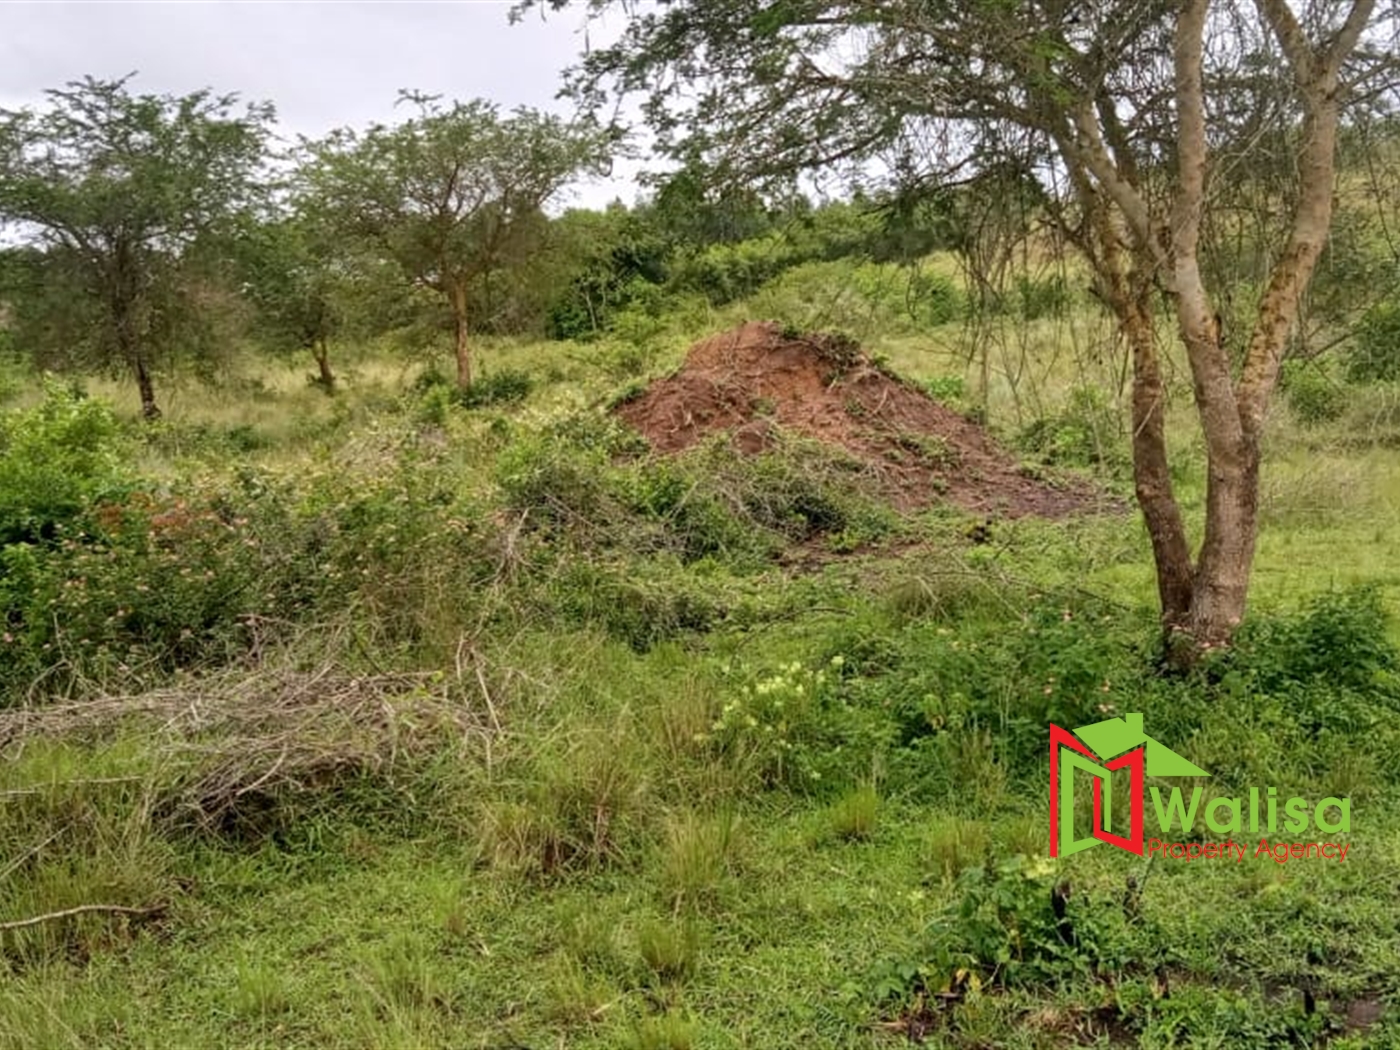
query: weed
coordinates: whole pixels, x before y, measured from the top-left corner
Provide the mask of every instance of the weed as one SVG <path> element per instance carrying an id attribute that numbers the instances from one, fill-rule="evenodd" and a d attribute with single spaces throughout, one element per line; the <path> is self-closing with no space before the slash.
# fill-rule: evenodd
<path id="1" fill-rule="evenodd" d="M 699 961 L 700 949 L 700 930 L 691 919 L 676 922 L 650 920 L 644 923 L 637 932 L 638 951 L 649 972 L 665 982 L 682 982 L 694 975 Z"/>
<path id="2" fill-rule="evenodd" d="M 567 746 L 562 755 L 544 754 L 538 760 L 522 800 L 495 800 L 482 806 L 479 834 L 485 856 L 502 867 L 544 877 L 605 865 L 620 859 L 634 835 L 649 793 L 631 754 L 610 737 L 594 733 Z"/>
<path id="3" fill-rule="evenodd" d="M 479 376 L 470 387 L 456 396 L 455 401 L 464 407 L 473 408 L 489 406 L 518 404 L 526 399 L 534 387 L 534 381 L 528 372 L 512 369 L 502 369 Z"/>
<path id="4" fill-rule="evenodd" d="M 1357 382 L 1400 381 L 1400 302 L 1392 298 L 1374 306 L 1367 312 L 1358 328 L 1356 340 L 1347 362 L 1349 377 Z"/>
<path id="5" fill-rule="evenodd" d="M 676 906 L 697 906 L 713 901 L 734 865 L 738 848 L 740 825 L 733 813 L 727 810 L 706 818 L 688 811 L 670 821 L 660 860 L 660 872 L 663 889 L 669 901 Z"/>
<path id="6" fill-rule="evenodd" d="M 230 990 L 230 1006 L 235 1015 L 248 1019 L 263 1022 L 288 1013 L 293 1005 L 285 977 L 268 960 L 239 960 Z"/>
<path id="7" fill-rule="evenodd" d="M 1289 362 L 1284 368 L 1281 383 L 1284 396 L 1297 419 L 1305 426 L 1311 427 L 1338 419 L 1346 410 L 1348 399 L 1346 391 L 1326 375 L 1314 362 Z"/>
<path id="8" fill-rule="evenodd" d="M 608 1009 L 620 999 L 619 993 L 608 982 L 588 972 L 577 959 L 566 955 L 556 957 L 549 970 L 546 991 L 548 1013 L 554 1021 L 564 1024 L 595 1024 L 603 1019 Z"/>
<path id="9" fill-rule="evenodd" d="M 430 951 L 423 939 L 407 934 L 401 934 L 394 937 L 374 951 L 365 962 L 363 980 L 366 989 L 383 1015 L 391 1016 L 443 1004 L 447 1001 L 447 993 L 432 965 Z"/>
<path id="10" fill-rule="evenodd" d="M 985 825 L 980 822 L 954 816 L 946 816 L 936 820 L 926 834 L 925 851 L 928 867 L 935 876 L 942 879 L 957 879 L 964 871 L 984 863 L 989 855 L 991 840 Z"/>
<path id="11" fill-rule="evenodd" d="M 638 1023 L 631 1035 L 628 1045 L 634 1050 L 691 1050 L 696 1044 L 696 1024 L 677 1015 L 669 1014 L 659 1018 L 648 1018 Z"/>
<path id="12" fill-rule="evenodd" d="M 879 795 L 873 786 L 868 784 L 849 789 L 829 809 L 829 818 L 832 830 L 839 838 L 851 840 L 867 840 L 874 834 L 880 803 Z"/>

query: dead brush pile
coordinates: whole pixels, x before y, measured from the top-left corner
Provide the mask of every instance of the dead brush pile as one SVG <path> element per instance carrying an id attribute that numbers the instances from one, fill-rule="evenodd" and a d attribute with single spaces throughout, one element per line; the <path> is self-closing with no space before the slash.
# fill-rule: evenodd
<path id="1" fill-rule="evenodd" d="M 500 731 L 483 673 L 445 675 L 402 673 L 351 675 L 327 665 L 311 671 L 282 669 L 230 671 L 132 695 L 99 695 L 77 702 L 0 711 L 0 756 L 12 761 L 37 741 L 93 744 L 136 737 L 151 759 L 145 775 L 129 779 L 143 782 L 146 809 L 156 823 L 231 836 L 261 833 L 297 808 L 298 799 L 312 799 L 365 776 L 389 782 L 419 762 L 452 747 L 489 756 L 491 740 Z M 83 780 L 8 792 L 13 794 L 85 787 Z"/>

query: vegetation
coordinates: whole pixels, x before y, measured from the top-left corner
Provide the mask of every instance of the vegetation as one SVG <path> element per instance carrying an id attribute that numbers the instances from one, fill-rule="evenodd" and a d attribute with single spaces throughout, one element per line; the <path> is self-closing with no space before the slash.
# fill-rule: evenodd
<path id="1" fill-rule="evenodd" d="M 238 116 L 235 96 L 215 97 L 205 90 L 185 97 L 131 95 L 126 82 L 87 79 L 50 92 L 47 110 L 0 110 L 0 216 L 29 230 L 47 250 L 29 259 L 40 271 L 20 305 L 25 314 L 38 314 L 31 328 L 56 326 L 55 337 L 36 337 L 34 350 L 72 356 L 75 344 L 87 350 L 88 362 L 128 368 L 137 382 L 146 418 L 159 416 L 153 383 L 154 355 L 189 342 L 190 324 L 207 314 L 191 307 L 207 277 L 220 237 L 227 237 L 235 217 L 255 203 L 256 176 L 264 156 L 272 108 L 255 104 Z"/>
<path id="2" fill-rule="evenodd" d="M 1394 26 L 1373 0 L 1318 0 L 1301 17 L 1283 0 L 1193 0 L 1185 6 L 1087 3 L 1028 10 L 1018 5 L 893 3 L 874 10 L 863 0 L 822 5 L 819 17 L 804 4 L 676 2 L 657 14 L 631 17 L 618 43 L 585 56 L 573 78 L 574 96 L 596 108 L 614 94 L 644 93 L 648 118 L 673 159 L 709 166 L 714 180 L 744 184 L 789 180 L 801 173 L 889 157 L 905 186 L 942 185 L 971 171 L 973 180 L 1021 205 L 1017 233 L 1023 237 L 1032 211 L 1078 254 L 1131 352 L 1135 492 L 1147 524 L 1157 568 L 1164 641 L 1173 661 L 1185 667 L 1214 646 L 1226 645 L 1244 616 L 1257 527 L 1260 449 L 1268 404 L 1332 222 L 1336 159 L 1343 116 L 1397 86 L 1383 34 Z M 1197 555 L 1192 553 L 1167 454 L 1158 300 L 1169 304 L 1193 387 L 1210 465 L 1208 510 Z M 1270 202 L 1280 217 L 1255 224 L 1253 241 L 1265 254 L 1253 288 L 1236 311 L 1248 333 L 1236 355 L 1223 339 L 1218 304 L 1235 294 L 1237 281 L 1205 266 L 1213 236 L 1235 237 L 1238 198 Z M 515 10 L 568 7 L 570 0 L 523 0 Z M 1228 48 L 1206 48 L 1207 30 L 1230 38 Z M 591 14 L 631 5 L 592 0 Z"/>
<path id="3" fill-rule="evenodd" d="M 361 135 L 344 130 L 311 147 L 311 160 L 302 170 L 312 208 L 334 217 L 341 234 L 363 240 L 396 262 L 407 280 L 443 296 L 452 317 L 458 386 L 465 390 L 471 386 L 470 303 L 474 286 L 540 248 L 546 224 L 541 208 L 563 185 L 597 158 L 604 142 L 584 129 L 565 127 L 557 118 L 524 110 L 502 121 L 494 105 L 478 101 L 441 106 L 436 99 L 409 94 L 403 99 L 418 105 L 420 114 L 393 128 L 372 127 Z"/>
<path id="4" fill-rule="evenodd" d="M 403 126 L 336 135 L 291 159 L 259 155 L 270 197 L 223 195 L 251 171 L 238 152 L 209 226 L 148 242 L 142 351 L 163 383 L 164 412 L 100 356 L 53 353 L 52 274 L 73 249 L 61 231 L 0 252 L 0 1045 L 8 1047 L 755 1047 L 1384 1046 L 1400 1044 L 1400 618 L 1399 381 L 1392 367 L 1394 248 L 1382 235 L 1396 198 L 1365 191 L 1368 167 L 1342 149 L 1336 208 L 1354 237 L 1331 244 L 1263 426 L 1251 610 L 1227 645 L 1164 669 L 1152 539 L 1128 504 L 1141 475 L 1133 354 L 1099 271 L 1050 229 L 1068 213 L 1016 173 L 981 173 L 969 186 L 887 187 L 816 205 L 783 186 L 713 184 L 699 159 L 637 205 L 547 214 L 544 193 L 426 216 L 410 195 L 468 154 L 495 194 L 503 157 L 537 145 L 554 188 L 580 163 L 593 134 L 474 103 L 427 105 Z M 743 391 L 763 433 L 747 452 L 721 437 L 663 457 L 617 415 L 716 329 L 759 316 L 789 337 L 831 328 L 826 364 L 927 393 L 1019 455 L 1017 480 L 1106 493 L 1107 512 L 1055 521 L 960 505 L 952 488 L 915 507 L 892 504 L 879 475 L 930 462 L 956 482 L 976 471 L 942 435 L 905 429 L 875 465 L 783 427 L 770 391 Z M 1211 796 L 1262 786 L 1351 804 L 1344 863 L 1274 853 L 1292 834 L 1239 833 L 1240 861 L 1143 857 L 1109 847 L 1051 859 L 1046 825 L 1047 731 L 1140 712 L 1153 737 L 1210 772 Z M 1165 336 L 1181 325 L 1172 301 L 1149 301 L 1173 500 L 1193 536 L 1209 522 L 1220 450 L 1200 429 L 1192 351 Z M 224 118 L 209 96 L 154 100 L 88 81 L 54 98 L 55 114 L 96 90 L 153 122 Z M 1202 253 L 1216 274 L 1269 255 L 1277 232 L 1227 209 L 1234 254 Z M 111 179 L 110 202 L 135 202 L 146 168 L 113 164 L 72 177 L 85 192 Z M 44 154 L 32 143 L 0 166 L 0 211 L 37 187 L 15 160 Z M 100 340 L 108 301 L 75 289 L 70 321 Z M 437 369 L 449 331 L 454 349 L 470 333 L 471 385 Z M 801 5 L 770 5 L 752 32 L 781 37 Z M 1220 343 L 1243 365 L 1251 338 L 1225 327 Z M 1345 125 L 1392 150 L 1394 128 Z M 458 278 L 468 301 L 497 305 L 452 316 Z M 168 323 L 205 340 L 161 342 Z M 58 118 L 10 114 L 12 130 Z"/>

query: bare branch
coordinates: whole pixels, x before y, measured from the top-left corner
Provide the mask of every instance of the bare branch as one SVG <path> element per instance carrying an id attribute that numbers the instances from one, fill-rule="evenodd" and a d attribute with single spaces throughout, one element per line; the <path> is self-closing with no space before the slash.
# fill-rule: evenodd
<path id="1" fill-rule="evenodd" d="M 0 923 L 0 932 L 17 930 L 34 926 L 47 922 L 89 913 L 108 913 L 135 916 L 150 916 L 165 912 L 166 906 L 162 904 L 145 907 L 132 907 L 108 904 L 86 904 L 67 909 L 43 914 L 23 919 Z"/>

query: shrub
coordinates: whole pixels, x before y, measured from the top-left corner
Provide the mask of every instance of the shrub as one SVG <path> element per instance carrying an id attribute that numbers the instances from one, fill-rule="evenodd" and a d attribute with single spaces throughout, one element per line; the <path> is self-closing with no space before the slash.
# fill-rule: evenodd
<path id="1" fill-rule="evenodd" d="M 635 652 L 646 652 L 656 645 L 674 639 L 688 632 L 705 632 L 724 617 L 723 599 L 705 592 L 694 580 L 648 563 L 627 562 L 610 566 L 579 560 L 567 565 L 551 582 L 553 593 L 544 612 L 546 616 L 561 615 L 577 624 L 601 627 L 607 634 L 629 645 Z"/>
<path id="2" fill-rule="evenodd" d="M 1061 316 L 1069 304 L 1070 298 L 1067 283 L 1062 275 L 1056 274 L 1040 280 L 1024 274 L 1018 274 L 1015 278 L 1012 299 L 1016 314 L 1024 321 L 1033 321 L 1048 317 Z"/>
<path id="3" fill-rule="evenodd" d="M 185 484 L 179 493 L 157 498 L 137 493 L 96 506 L 84 525 L 60 525 L 48 545 L 12 544 L 0 549 L 0 620 L 4 633 L 0 691 L 24 687 L 42 672 L 57 690 L 69 676 L 110 684 L 112 677 L 154 679 L 182 668 L 206 667 L 238 656 L 259 645 L 255 624 L 335 621 L 358 615 L 370 634 L 359 638 L 391 649 L 428 640 L 462 609 L 462 600 L 439 600 L 441 593 L 472 595 L 483 564 L 469 543 L 474 527 L 466 517 L 454 516 L 448 478 L 409 446 L 378 464 L 350 472 L 311 469 L 292 480 L 241 469 L 231 482 Z"/>
<path id="4" fill-rule="evenodd" d="M 123 467 L 130 455 L 120 425 L 107 405 L 51 381 L 46 383 L 45 400 L 37 407 L 0 416 L 0 544 L 51 542 L 62 525 L 77 528 L 91 509 L 101 500 L 118 498 L 133 488 L 136 479 Z"/>
<path id="5" fill-rule="evenodd" d="M 505 369 L 480 375 L 469 389 L 460 392 L 456 399 L 457 403 L 468 408 L 502 404 L 515 404 L 525 400 L 533 389 L 534 383 L 532 377 L 526 372 L 514 369 Z"/>
<path id="6" fill-rule="evenodd" d="M 963 316 L 964 307 L 962 293 L 952 280 L 942 275 L 920 271 L 910 273 L 906 293 L 906 307 L 912 319 L 924 325 L 935 326 L 946 324 L 959 320 Z"/>
<path id="7" fill-rule="evenodd" d="M 1056 465 L 1122 467 L 1128 462 L 1117 412 L 1102 391 L 1091 387 L 1078 387 L 1071 391 L 1066 405 L 1058 414 L 1037 419 L 1023 429 L 1016 440 L 1022 450 L 1035 454 L 1045 463 Z"/>
<path id="8" fill-rule="evenodd" d="M 1284 368 L 1282 385 L 1285 398 L 1298 420 L 1307 427 L 1338 419 L 1346 409 L 1348 400 L 1345 391 L 1320 368 L 1308 362 L 1289 362 Z"/>
<path id="9" fill-rule="evenodd" d="M 1372 307 L 1364 316 L 1356 332 L 1356 340 L 1347 362 L 1348 377 L 1357 382 L 1400 381 L 1400 299 L 1392 299 Z"/>
<path id="10" fill-rule="evenodd" d="M 547 435 L 532 435 L 518 441 L 503 451 L 497 462 L 496 479 L 509 509 L 518 514 L 527 514 L 532 523 L 564 526 L 600 520 L 600 511 L 609 497 L 604 482 L 605 462 L 602 450 L 579 446 Z"/>
<path id="11" fill-rule="evenodd" d="M 924 380 L 920 384 L 923 390 L 932 398 L 942 403 L 953 405 L 959 404 L 965 401 L 967 396 L 967 387 L 965 378 L 960 375 L 947 375 L 934 377 Z"/>
<path id="12" fill-rule="evenodd" d="M 1252 675 L 1264 690 L 1275 690 L 1290 684 L 1324 683 L 1334 689 L 1375 690 L 1379 687 L 1395 688 L 1394 674 L 1400 669 L 1400 652 L 1389 637 L 1387 615 L 1378 590 L 1372 585 L 1317 596 L 1295 615 L 1260 617 L 1249 621 L 1239 634 L 1231 666 Z"/>

